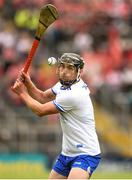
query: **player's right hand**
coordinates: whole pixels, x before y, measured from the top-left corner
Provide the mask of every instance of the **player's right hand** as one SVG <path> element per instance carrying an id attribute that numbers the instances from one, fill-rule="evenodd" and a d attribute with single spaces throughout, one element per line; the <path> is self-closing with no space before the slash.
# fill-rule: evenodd
<path id="1" fill-rule="evenodd" d="M 26 85 L 24 86 L 28 86 L 31 82 L 31 79 L 29 75 L 29 73 L 24 73 L 26 72 L 21 71 L 19 77 L 20 81 L 21 81 Z"/>

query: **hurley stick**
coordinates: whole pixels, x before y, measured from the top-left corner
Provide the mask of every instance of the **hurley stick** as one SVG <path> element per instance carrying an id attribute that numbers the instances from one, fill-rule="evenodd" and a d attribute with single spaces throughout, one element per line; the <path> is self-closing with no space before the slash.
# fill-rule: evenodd
<path id="1" fill-rule="evenodd" d="M 31 49 L 28 54 L 28 56 L 25 63 L 23 70 L 26 74 L 28 70 L 32 61 L 38 46 L 40 41 L 43 34 L 50 25 L 57 19 L 58 19 L 59 15 L 57 10 L 55 6 L 50 4 L 49 4 L 45 5 L 45 6 L 41 8 L 39 20 L 38 26 L 36 30 L 35 37 L 33 41 Z"/>

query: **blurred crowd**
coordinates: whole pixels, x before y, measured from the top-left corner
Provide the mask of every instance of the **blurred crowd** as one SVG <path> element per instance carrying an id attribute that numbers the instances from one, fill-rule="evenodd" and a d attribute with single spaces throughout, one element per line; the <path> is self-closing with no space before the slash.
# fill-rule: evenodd
<path id="1" fill-rule="evenodd" d="M 55 68 L 47 65 L 47 58 L 51 56 L 57 57 L 66 52 L 72 52 L 79 53 L 85 60 L 85 68 L 83 74 L 83 79 L 87 82 L 96 101 L 109 111 L 121 115 L 122 113 L 132 114 L 132 0 L 66 0 L 20 0 L 0 0 L 0 80 L 0 95 L 8 105 L 12 107 L 23 106 L 23 104 L 19 98 L 10 91 L 10 88 L 13 84 L 19 72 L 23 66 L 32 44 L 36 28 L 38 21 L 40 8 L 45 4 L 50 3 L 55 5 L 59 11 L 60 17 L 46 32 L 42 39 L 30 70 L 31 76 L 33 80 L 37 85 L 40 88 L 44 90 L 52 86 L 57 80 L 55 76 Z M 3 112 L 2 105 L 0 105 L 0 111 Z"/>

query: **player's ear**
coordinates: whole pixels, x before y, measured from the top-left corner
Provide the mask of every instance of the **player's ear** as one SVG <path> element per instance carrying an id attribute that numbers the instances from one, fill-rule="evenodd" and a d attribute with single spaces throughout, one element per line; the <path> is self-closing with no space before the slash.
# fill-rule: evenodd
<path id="1" fill-rule="evenodd" d="M 78 70 L 78 74 L 81 74 L 83 71 L 84 70 L 79 68 Z"/>
<path id="2" fill-rule="evenodd" d="M 78 76 L 80 77 L 82 75 L 83 71 L 83 69 L 79 69 L 78 72 Z"/>
<path id="3" fill-rule="evenodd" d="M 84 73 L 83 72 L 83 69 L 80 69 L 80 74 Z"/>
<path id="4" fill-rule="evenodd" d="M 59 73 L 59 67 L 57 67 L 56 70 L 56 74 L 58 77 Z"/>

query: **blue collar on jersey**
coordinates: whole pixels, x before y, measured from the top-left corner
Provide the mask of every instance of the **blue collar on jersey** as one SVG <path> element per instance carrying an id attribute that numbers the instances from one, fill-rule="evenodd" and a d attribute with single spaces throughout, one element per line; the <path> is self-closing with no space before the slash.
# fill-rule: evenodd
<path id="1" fill-rule="evenodd" d="M 76 83 L 80 81 L 80 79 L 72 81 L 72 83 L 70 84 L 66 84 L 68 85 L 61 83 L 61 81 L 59 82 L 63 85 L 59 88 L 62 90 L 71 90 L 71 86 Z"/>
<path id="2" fill-rule="evenodd" d="M 62 85 L 60 88 L 62 90 L 71 90 L 71 87 L 65 86 Z"/>

